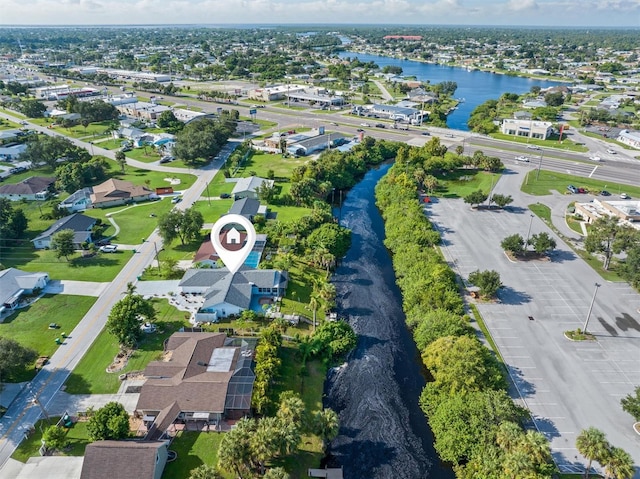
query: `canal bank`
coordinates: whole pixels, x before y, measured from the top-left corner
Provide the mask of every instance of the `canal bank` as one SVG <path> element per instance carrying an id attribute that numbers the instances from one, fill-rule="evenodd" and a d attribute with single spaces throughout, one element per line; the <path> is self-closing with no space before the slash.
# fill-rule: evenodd
<path id="1" fill-rule="evenodd" d="M 341 210 L 342 224 L 352 230 L 352 246 L 332 278 L 337 290 L 338 313 L 346 317 L 358 336 L 358 343 L 345 364 L 330 371 L 325 387 L 327 407 L 335 409 L 340 415 L 340 434 L 331 444 L 328 461 L 329 466 L 343 466 L 345 478 L 453 479 L 454 475 L 450 469 L 441 466 L 433 445 L 433 436 L 418 402 L 425 382 L 417 349 L 405 324 L 401 295 L 396 285 L 390 256 L 384 245 L 384 224 L 375 204 L 374 187 L 389 169 L 388 164 L 369 172 L 348 194 Z"/>

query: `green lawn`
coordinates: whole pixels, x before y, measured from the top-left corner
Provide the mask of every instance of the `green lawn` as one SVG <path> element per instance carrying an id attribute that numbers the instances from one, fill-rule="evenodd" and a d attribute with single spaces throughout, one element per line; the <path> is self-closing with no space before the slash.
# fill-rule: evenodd
<path id="1" fill-rule="evenodd" d="M 115 337 L 105 331 L 101 332 L 94 342 L 89 350 L 68 378 L 65 391 L 72 394 L 108 394 L 117 392 L 120 382 L 117 375 L 127 372 L 143 370 L 150 361 L 158 359 L 162 352 L 164 341 L 181 327 L 188 326 L 184 313 L 169 305 L 168 300 L 155 298 L 153 302 L 158 313 L 156 323 L 158 329 L 157 333 L 146 335 L 124 369 L 114 373 L 107 373 L 106 369 L 119 351 L 119 346 Z"/>
<path id="2" fill-rule="evenodd" d="M 491 133 L 490 135 L 492 138 L 509 141 L 515 143 L 519 143 L 523 145 L 528 143 L 537 145 L 543 147 L 554 148 L 554 149 L 579 152 L 587 152 L 588 148 L 583 145 L 574 143 L 572 140 L 564 138 L 562 143 L 558 143 L 557 139 L 538 140 L 530 139 L 527 143 L 527 138 L 517 137 L 512 135 L 508 135 L 500 133 Z"/>
<path id="3" fill-rule="evenodd" d="M 521 188 L 523 192 L 539 196 L 547 195 L 551 194 L 551 190 L 555 190 L 561 193 L 566 193 L 568 185 L 572 184 L 577 187 L 584 187 L 590 192 L 597 193 L 605 189 L 616 196 L 621 192 L 625 192 L 635 198 L 640 197 L 640 186 L 632 186 L 615 183 L 589 178 L 579 177 L 545 170 L 541 170 L 538 179 L 536 179 L 536 171 L 529 171 Z"/>
<path id="4" fill-rule="evenodd" d="M 54 425 L 59 421 L 60 417 L 52 417 L 48 419 L 42 419 L 35 423 L 34 431 L 24 440 L 19 445 L 11 457 L 14 459 L 24 463 L 31 457 L 40 457 L 39 450 L 41 445 L 42 433 L 49 426 Z M 66 437 L 69 444 L 69 448 L 57 453 L 66 456 L 84 456 L 86 446 L 90 443 L 89 436 L 87 429 L 87 422 L 75 422 L 71 428 L 66 429 L 67 432 Z"/>
<path id="5" fill-rule="evenodd" d="M 266 179 L 270 170 L 274 172 L 276 178 L 290 178 L 294 168 L 302 165 L 309 160 L 303 157 L 297 158 L 290 157 L 284 158 L 279 154 L 260 153 L 252 155 L 252 157 L 245 161 L 242 166 L 238 171 L 235 176 L 240 177 L 250 176 L 249 172 L 254 171 L 256 175 Z"/>
<path id="6" fill-rule="evenodd" d="M 162 155 L 158 152 L 152 147 L 148 147 L 144 148 L 135 148 L 125 153 L 127 157 L 137 160 L 142 162 L 149 163 L 155 162 L 160 160 Z"/>
<path id="7" fill-rule="evenodd" d="M 233 191 L 234 183 L 225 181 L 226 179 L 222 173 L 218 173 L 212 180 L 209 184 L 207 189 L 202 193 L 205 195 L 208 193 L 211 197 L 219 197 L 223 193 L 229 194 Z"/>
<path id="8" fill-rule="evenodd" d="M 470 193 L 479 189 L 488 194 L 500 177 L 500 173 L 495 173 L 473 170 L 458 170 L 442 176 L 437 176 L 439 185 L 436 196 L 442 196 L 446 198 L 454 198 L 465 197 Z"/>
<path id="9" fill-rule="evenodd" d="M 110 215 L 120 228 L 120 232 L 112 239 L 112 242 L 127 244 L 140 244 L 143 238 L 148 237 L 157 226 L 159 216 L 169 211 L 173 206 L 169 199 L 165 198 L 159 201 L 139 203 L 135 205 L 126 206 L 122 205 L 104 209 L 91 209 L 84 212 L 87 216 L 102 219 L 103 223 L 108 224 L 107 215 Z M 116 231 L 109 229 L 107 233 Z"/>
<path id="10" fill-rule="evenodd" d="M 112 281 L 120 271 L 125 263 L 130 259 L 130 253 L 125 251 L 109 254 L 98 253 L 92 257 L 83 258 L 79 252 L 69 257 L 69 262 L 64 258 L 56 258 L 54 252 L 50 250 L 35 250 L 29 242 L 21 246 L 12 247 L 8 253 L 4 252 L 1 259 L 4 266 L 17 268 L 32 272 L 47 272 L 51 279 L 60 279 L 84 281 Z"/>
<path id="11" fill-rule="evenodd" d="M 195 210 L 200 211 L 203 216 L 205 223 L 212 223 L 218 220 L 222 215 L 226 214 L 233 203 L 233 199 L 221 199 L 217 196 L 212 196 L 210 203 L 206 200 L 200 200 L 194 203 L 193 207 Z"/>
<path id="12" fill-rule="evenodd" d="M 308 305 L 312 291 L 314 282 L 320 279 L 324 276 L 324 271 L 313 268 L 299 260 L 295 260 L 293 265 L 289 270 L 289 281 L 286 294 L 282 301 L 282 312 L 286 314 L 299 314 L 311 318 L 313 313 L 308 309 Z M 323 318 L 323 310 L 318 310 L 317 314 L 319 318 Z"/>
<path id="13" fill-rule="evenodd" d="M 109 140 L 97 142 L 96 141 L 95 146 L 109 150 L 114 150 L 120 148 L 122 145 L 123 140 L 121 139 L 109 139 Z"/>
<path id="14" fill-rule="evenodd" d="M 25 118 L 27 117 L 23 114 L 17 111 L 0 107 L 0 112 L 6 113 L 6 114 L 20 118 Z M 31 119 L 28 120 L 31 121 Z"/>
<path id="15" fill-rule="evenodd" d="M 304 207 L 290 206 L 286 206 L 270 205 L 268 208 L 271 213 L 276 213 L 276 218 L 278 221 L 287 222 L 294 221 L 299 219 L 310 214 L 311 209 Z"/>
<path id="16" fill-rule="evenodd" d="M 61 337 L 61 333 L 70 334 L 75 327 L 95 302 L 96 297 L 90 297 L 58 294 L 60 295 L 46 295 L 28 307 L 20 309 L 5 319 L 0 325 L 0 336 L 13 339 L 22 345 L 36 350 L 40 356 L 52 356 L 59 346 L 55 344 L 55 339 Z M 36 374 L 33 365 L 19 377 L 11 378 L 19 381 L 29 380 Z M 60 329 L 48 329 L 50 323 L 58 323 Z"/>
<path id="17" fill-rule="evenodd" d="M 70 128 L 64 128 L 59 125 L 53 125 L 53 121 L 48 118 L 41 118 L 37 119 L 31 119 L 28 121 L 41 126 L 51 126 L 51 129 L 60 134 L 77 139 L 79 138 L 92 137 L 102 137 L 110 132 L 113 121 L 104 121 L 91 123 L 85 128 L 81 125 L 77 125 Z"/>
<path id="18" fill-rule="evenodd" d="M 172 443 L 170 449 L 177 452 L 177 459 L 171 463 L 167 463 L 162 476 L 165 479 L 188 479 L 190 475 L 191 470 L 203 464 L 217 466 L 219 445 L 222 439 L 224 433 L 210 432 L 192 432 L 182 431 L 177 434 Z M 233 479 L 233 474 L 223 472 L 224 479 Z"/>
<path id="19" fill-rule="evenodd" d="M 327 367 L 317 360 L 307 362 L 306 367 L 302 368 L 297 348 L 293 345 L 285 345 L 281 352 L 282 365 L 278 379 L 270 395 L 272 400 L 276 403 L 280 393 L 290 390 L 299 394 L 304 402 L 306 411 L 310 413 L 322 409 L 322 399 L 324 382 L 326 377 Z M 285 459 L 282 464 L 290 474 L 292 478 L 305 478 L 308 468 L 319 467 L 322 456 L 322 442 L 318 436 L 304 436 L 295 455 Z"/>

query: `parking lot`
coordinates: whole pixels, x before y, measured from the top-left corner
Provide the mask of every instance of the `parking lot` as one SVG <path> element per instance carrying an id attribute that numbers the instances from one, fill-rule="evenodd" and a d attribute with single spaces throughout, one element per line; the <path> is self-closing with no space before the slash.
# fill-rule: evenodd
<path id="1" fill-rule="evenodd" d="M 518 174 L 502 177 L 495 192 L 512 194 L 515 200 L 512 211 L 474 211 L 460 199 L 444 199 L 426 206 L 428 216 L 442 232 L 445 256 L 456 272 L 466 279 L 471 271 L 493 269 L 500 273 L 504 288 L 500 291 L 498 303 L 478 302 L 478 307 L 507 365 L 521 401 L 532 413 L 536 427 L 550 440 L 554 458 L 562 472 L 581 472 L 586 462 L 575 448 L 575 439 L 582 429 L 593 426 L 604 431 L 612 444 L 629 452 L 636 464 L 640 464 L 640 440 L 632 428 L 633 418 L 621 410 L 620 399 L 640 385 L 640 295 L 625 283 L 607 283 L 554 234 L 538 217 L 532 217 L 526 205 L 539 201 L 544 202 L 544 197 L 530 197 L 517 191 Z M 550 261 L 511 262 L 502 251 L 500 243 L 504 237 L 517 233 L 525 237 L 530 226 L 530 234 L 546 231 L 556 239 L 558 246 Z M 563 332 L 583 327 L 595 289 L 596 281 L 599 285 L 588 328 L 597 337 L 596 341 L 572 342 L 564 337 Z"/>

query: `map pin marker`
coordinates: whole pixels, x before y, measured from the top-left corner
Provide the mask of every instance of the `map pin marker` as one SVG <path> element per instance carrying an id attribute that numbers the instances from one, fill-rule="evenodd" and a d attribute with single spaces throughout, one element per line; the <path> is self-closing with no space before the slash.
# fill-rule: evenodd
<path id="1" fill-rule="evenodd" d="M 211 232 L 211 240 L 218 255 L 228 269 L 232 274 L 236 273 L 240 268 L 251 252 L 256 241 L 256 233 L 252 223 L 248 219 L 243 216 L 235 214 L 227 214 L 216 221 Z"/>

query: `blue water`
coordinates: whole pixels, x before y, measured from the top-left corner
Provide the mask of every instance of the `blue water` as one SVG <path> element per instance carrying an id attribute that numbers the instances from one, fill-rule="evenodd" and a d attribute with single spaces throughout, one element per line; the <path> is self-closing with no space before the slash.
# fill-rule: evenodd
<path id="1" fill-rule="evenodd" d="M 340 57 L 355 57 L 364 62 L 374 61 L 381 69 L 388 65 L 399 66 L 403 69 L 402 76 L 415 76 L 418 80 L 435 84 L 445 81 L 455 81 L 458 87 L 454 95 L 455 98 L 464 98 L 465 102 L 459 104 L 458 109 L 453 111 L 447 118 L 447 124 L 450 128 L 468 131 L 467 121 L 472 111 L 479 105 L 490 99 L 497 99 L 504 93 L 511 93 L 522 94 L 530 91 L 531 87 L 536 86 L 543 88 L 565 84 L 560 82 L 548 81 L 503 75 L 479 71 L 468 71 L 462 68 L 439 65 L 408 60 L 402 60 L 375 55 L 361 54 L 353 52 L 341 52 Z"/>
<path id="2" fill-rule="evenodd" d="M 256 251 L 251 251 L 248 256 L 244 263 L 244 265 L 245 265 L 252 268 L 257 269 L 260 262 L 261 253 Z"/>

